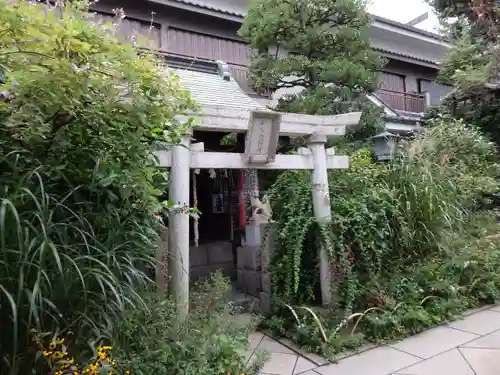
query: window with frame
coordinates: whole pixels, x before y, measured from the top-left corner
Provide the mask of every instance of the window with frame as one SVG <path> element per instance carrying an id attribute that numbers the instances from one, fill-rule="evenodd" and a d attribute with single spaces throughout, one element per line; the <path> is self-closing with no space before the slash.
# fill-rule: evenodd
<path id="1" fill-rule="evenodd" d="M 384 90 L 388 90 L 402 93 L 406 91 L 405 82 L 405 76 L 403 75 L 382 71 L 379 74 L 380 89 Z"/>
<path id="2" fill-rule="evenodd" d="M 418 88 L 420 93 L 428 92 L 430 96 L 430 105 L 439 105 L 445 96 L 453 90 L 452 86 L 437 83 L 437 82 L 427 79 L 418 79 Z"/>

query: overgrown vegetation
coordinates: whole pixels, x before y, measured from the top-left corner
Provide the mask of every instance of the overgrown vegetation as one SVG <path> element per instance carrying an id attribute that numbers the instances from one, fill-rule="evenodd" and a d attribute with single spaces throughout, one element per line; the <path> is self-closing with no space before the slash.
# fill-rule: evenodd
<path id="1" fill-rule="evenodd" d="M 500 62 L 498 50 L 500 39 L 500 4 L 493 0 L 476 0 L 472 1 L 452 0 L 431 0 L 441 18 L 448 37 L 453 44 L 453 48 L 443 61 L 440 73 L 440 81 L 454 86 L 453 92 L 448 96 L 439 110 L 439 115 L 461 119 L 478 127 L 500 145 L 500 133 L 497 124 L 500 119 L 500 88 L 498 84 L 500 69 Z"/>
<path id="2" fill-rule="evenodd" d="M 214 375 L 227 374 L 244 374 L 255 375 L 267 357 L 267 352 L 257 351 L 251 358 L 247 358 L 248 334 L 257 324 L 257 316 L 254 321 L 241 323 L 234 319 L 234 314 L 240 313 L 237 308 L 227 303 L 226 298 L 231 285 L 219 272 L 206 280 L 195 285 L 191 297 L 191 309 L 186 320 L 180 322 L 176 315 L 176 307 L 172 301 L 153 293 L 143 293 L 148 309 L 129 306 L 124 312 L 122 322 L 114 327 L 110 339 L 100 339 L 91 342 L 86 350 L 75 345 L 75 336 L 67 332 L 62 332 L 56 336 L 36 333 L 32 336 L 33 348 L 37 354 L 36 369 L 45 374 L 58 375 L 71 374 L 75 375 L 161 374 L 196 374 L 205 373 Z M 108 345 L 103 345 L 102 341 L 107 341 Z"/>
<path id="3" fill-rule="evenodd" d="M 383 63 L 370 49 L 366 33 L 370 20 L 364 1 L 350 0 L 328 1 L 254 1 L 240 33 L 259 52 L 253 59 L 251 69 L 255 87 L 276 90 L 289 87 L 295 90 L 278 101 L 278 110 L 312 114 L 332 114 L 360 110 L 364 113 L 360 126 L 335 145 L 351 154 L 349 171 L 329 171 L 330 195 L 333 217 L 328 226 L 318 225 L 313 216 L 309 171 L 287 171 L 281 174 L 269 191 L 279 237 L 271 261 L 273 293 L 277 309 L 275 316 L 267 321 L 267 326 L 275 331 L 293 338 L 310 349 L 330 355 L 347 348 L 352 348 L 366 340 L 375 341 L 399 337 L 451 318 L 468 307 L 493 301 L 500 289 L 497 276 L 499 247 L 496 237 L 485 237 L 497 231 L 494 215 L 483 210 L 489 206 L 486 197 L 494 197 L 498 184 L 498 155 L 490 137 L 498 143 L 497 115 L 498 77 L 498 5 L 496 1 L 480 0 L 471 2 L 436 0 L 435 5 L 444 17 L 459 17 L 449 27 L 450 37 L 458 43 L 443 65 L 442 81 L 455 86 L 455 90 L 442 107 L 434 111 L 424 134 L 402 143 L 389 164 L 374 164 L 368 138 L 380 129 L 379 123 L 362 98 L 377 87 L 376 73 Z M 333 304 L 326 309 L 305 310 L 303 305 L 320 303 L 318 262 L 319 246 L 327 248 L 330 257 Z"/>
<path id="4" fill-rule="evenodd" d="M 206 374 L 210 375 L 233 374 L 256 374 L 266 358 L 266 352 L 256 353 L 247 367 L 245 355 L 248 344 L 248 334 L 258 321 L 251 322 L 250 326 L 238 324 L 234 317 L 239 309 L 227 303 L 226 298 L 231 286 L 218 272 L 204 282 L 197 284 L 191 294 L 191 307 L 189 315 L 185 321 L 177 323 L 175 307 L 171 301 L 151 295 L 147 299 L 148 310 L 129 309 L 122 324 L 114 334 L 114 342 L 113 349 L 118 363 L 131 370 L 132 374 L 143 375 L 155 374 L 162 375 L 191 375 Z"/>
<path id="5" fill-rule="evenodd" d="M 500 280 L 495 270 L 499 267 L 500 245 L 495 237 L 483 238 L 497 231 L 494 217 L 477 211 L 484 194 L 496 190 L 498 169 L 496 149 L 479 131 L 459 121 L 437 120 L 426 133 L 401 146 L 391 163 L 384 165 L 373 163 L 371 149 L 360 149 L 351 156 L 351 168 L 346 171 L 331 171 L 329 178 L 333 219 L 327 227 L 319 227 L 313 217 L 309 172 L 286 171 L 279 177 L 270 194 L 279 234 L 271 265 L 273 288 L 278 308 L 276 317 L 266 323 L 275 331 L 294 338 L 309 349 L 333 356 L 336 352 L 357 346 L 366 340 L 375 341 L 394 338 L 417 332 L 448 319 L 470 307 L 492 302 L 500 291 Z M 284 303 L 294 306 L 319 303 L 317 256 L 320 244 L 326 246 L 330 256 L 334 305 L 317 311 L 326 334 L 321 333 L 320 324 L 308 313 L 302 314 L 304 321 L 299 324 Z"/>

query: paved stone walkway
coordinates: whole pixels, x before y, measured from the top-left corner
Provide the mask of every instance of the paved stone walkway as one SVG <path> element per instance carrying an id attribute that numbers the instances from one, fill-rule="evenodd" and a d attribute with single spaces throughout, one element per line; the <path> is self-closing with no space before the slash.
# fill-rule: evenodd
<path id="1" fill-rule="evenodd" d="M 377 347 L 341 360 L 336 364 L 320 365 L 298 354 L 287 347 L 259 332 L 253 333 L 249 339 L 251 350 L 247 353 L 249 360 L 257 348 L 264 349 L 270 354 L 270 358 L 261 371 L 261 375 L 429 375 L 500 375 L 500 305 L 471 312 L 460 320 L 434 328 L 396 343 Z"/>

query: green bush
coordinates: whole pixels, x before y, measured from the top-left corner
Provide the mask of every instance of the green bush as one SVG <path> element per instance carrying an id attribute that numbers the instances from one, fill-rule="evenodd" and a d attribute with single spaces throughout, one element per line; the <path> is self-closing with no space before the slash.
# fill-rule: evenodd
<path id="1" fill-rule="evenodd" d="M 121 43 L 112 35 L 122 16 L 117 16 L 114 24 L 97 24 L 85 11 L 88 5 L 84 1 L 69 2 L 65 7 L 24 0 L 0 1 L 0 68 L 3 80 L 0 86 L 0 314 L 2 336 L 0 340 L 0 374 L 26 374 L 34 358 L 30 340 L 31 330 L 75 335 L 75 340 L 85 345 L 89 337 L 102 337 L 118 323 L 126 306 L 140 306 L 145 304 L 135 290 L 150 282 L 143 270 L 152 259 L 157 241 L 154 213 L 161 209 L 160 195 L 166 183 L 166 175 L 154 166 L 151 143 L 154 139 L 175 143 L 185 128 L 173 118 L 192 106 L 189 95 L 179 87 L 178 79 L 166 76 L 162 64 L 150 55 L 138 52 L 133 46 Z"/>
<path id="2" fill-rule="evenodd" d="M 114 335 L 115 341 L 113 348 L 117 361 L 137 375 L 163 374 L 174 375 L 197 375 L 201 374 L 218 375 L 229 373 L 238 375 L 242 373 L 255 374 L 262 364 L 264 352 L 253 361 L 251 366 L 246 366 L 245 352 L 248 345 L 248 335 L 253 327 L 239 324 L 233 319 L 236 309 L 224 301 L 230 289 L 230 284 L 218 273 L 203 283 L 198 284 L 193 291 L 191 298 L 191 310 L 185 322 L 177 322 L 174 305 L 170 300 L 151 296 L 147 300 L 148 309 L 130 310 L 119 329 Z"/>

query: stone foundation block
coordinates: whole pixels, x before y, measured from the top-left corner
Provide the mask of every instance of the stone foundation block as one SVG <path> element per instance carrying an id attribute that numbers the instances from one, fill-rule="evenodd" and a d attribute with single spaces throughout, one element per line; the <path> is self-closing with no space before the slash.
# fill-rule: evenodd
<path id="1" fill-rule="evenodd" d="M 207 249 L 203 246 L 196 247 L 192 246 L 191 248 L 190 246 L 190 267 L 208 265 Z"/>
<path id="2" fill-rule="evenodd" d="M 261 288 L 261 277 L 260 272 L 245 270 L 244 273 L 244 289 L 248 294 L 253 295 L 258 295 L 259 292 L 260 294 Z"/>
<path id="3" fill-rule="evenodd" d="M 224 276 L 233 279 L 235 279 L 237 275 L 236 274 L 236 269 L 232 261 L 231 262 L 219 263 L 215 264 L 211 264 L 209 267 L 211 270 L 210 274 L 212 274 L 218 271 L 220 271 L 223 275 Z"/>
<path id="4" fill-rule="evenodd" d="M 243 270 L 245 267 L 244 268 L 245 262 L 245 247 L 238 247 L 237 250 L 237 267 L 239 270 Z"/>
<path id="5" fill-rule="evenodd" d="M 190 281 L 195 282 L 207 278 L 218 271 L 221 271 L 222 275 L 229 278 L 234 279 L 236 278 L 236 270 L 232 262 L 225 262 L 227 263 L 210 264 L 212 265 L 194 266 L 190 267 Z"/>
<path id="6" fill-rule="evenodd" d="M 210 266 L 206 265 L 201 265 L 203 266 L 195 266 L 190 267 L 190 281 L 192 282 L 196 282 L 206 278 L 210 275 L 212 270 Z"/>
<path id="7" fill-rule="evenodd" d="M 242 268 L 246 270 L 256 271 L 260 269 L 260 247 L 252 247 L 246 246 L 248 247 L 242 247 L 238 248 L 238 265 L 243 267 L 237 267 Z"/>
<path id="8" fill-rule="evenodd" d="M 226 263 L 233 262 L 233 255 L 232 244 L 228 242 L 216 242 L 205 245 L 209 264 L 213 264 Z"/>
<path id="9" fill-rule="evenodd" d="M 238 288 L 244 291 L 245 291 L 244 273 L 244 270 L 240 269 L 239 268 L 236 272 L 237 276 L 237 284 Z"/>

